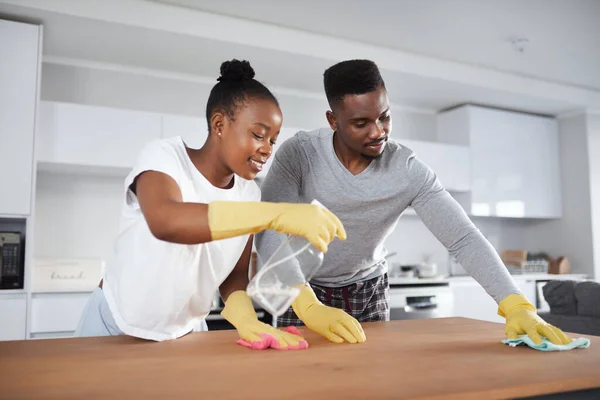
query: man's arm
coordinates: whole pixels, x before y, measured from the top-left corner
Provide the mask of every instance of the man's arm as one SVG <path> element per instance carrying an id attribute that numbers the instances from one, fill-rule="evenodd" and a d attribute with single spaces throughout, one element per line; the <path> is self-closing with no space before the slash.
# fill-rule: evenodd
<path id="1" fill-rule="evenodd" d="M 427 227 L 458 261 L 465 269 L 487 292 L 498 303 L 511 294 L 521 294 L 496 251 L 472 222 L 459 204 L 443 187 L 432 170 L 417 158 L 413 157 L 408 162 L 410 179 L 414 184 L 416 194 L 411 205 Z"/>
<path id="2" fill-rule="evenodd" d="M 230 294 L 236 291 L 241 290 L 245 291 L 249 282 L 249 267 L 252 249 L 253 239 L 251 235 L 240 257 L 233 270 L 221 285 L 220 284 L 219 291 L 220 295 L 224 302 L 226 302 Z"/>
<path id="3" fill-rule="evenodd" d="M 517 288 L 502 261 L 495 250 L 474 225 L 460 206 L 442 186 L 429 167 L 413 157 L 409 161 L 409 176 L 416 185 L 416 194 L 412 203 L 413 207 L 429 229 L 461 264 L 493 298 L 498 304 L 498 314 L 505 318 L 505 333 L 510 338 L 515 339 L 520 335 L 526 334 L 538 345 L 543 342 L 542 336 L 557 345 L 570 343 L 572 339 L 557 328 L 547 323 L 537 315 L 535 307 Z"/>

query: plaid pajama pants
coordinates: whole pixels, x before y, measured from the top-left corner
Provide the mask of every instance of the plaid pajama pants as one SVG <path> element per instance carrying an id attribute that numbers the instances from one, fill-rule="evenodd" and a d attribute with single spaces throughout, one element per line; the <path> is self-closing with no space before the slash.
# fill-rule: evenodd
<path id="1" fill-rule="evenodd" d="M 385 275 L 368 280 L 352 284 L 348 286 L 336 288 L 329 288 L 311 284 L 311 286 L 319 300 L 325 305 L 342 309 L 360 322 L 389 321 L 390 317 L 389 300 L 389 286 L 387 273 Z M 284 327 L 293 325 L 298 326 L 303 324 L 296 315 L 291 307 L 283 315 L 278 318 L 277 323 L 277 327 Z"/>

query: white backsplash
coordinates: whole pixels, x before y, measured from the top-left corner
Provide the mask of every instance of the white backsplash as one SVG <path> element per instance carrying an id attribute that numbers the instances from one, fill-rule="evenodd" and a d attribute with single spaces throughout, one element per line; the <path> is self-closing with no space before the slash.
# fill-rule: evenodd
<path id="1" fill-rule="evenodd" d="M 121 207 L 123 183 L 121 178 L 61 174 L 44 172 L 39 174 L 37 181 L 35 243 L 34 253 L 35 257 L 95 258 L 104 260 L 109 263 L 113 256 L 113 243 L 118 230 L 118 219 Z M 436 263 L 440 273 L 446 273 L 448 257 L 446 250 L 429 231 L 417 216 L 403 216 L 386 243 L 389 253 L 398 252 L 390 261 L 409 264 L 421 262 L 425 256 L 430 255 L 431 261 Z M 529 221 L 491 218 L 478 218 L 473 221 L 496 249 L 513 248 L 523 248 Z"/>
<path id="2" fill-rule="evenodd" d="M 389 253 L 398 252 L 390 258 L 390 263 L 413 264 L 419 264 L 425 257 L 430 256 L 430 261 L 437 264 L 438 272 L 442 274 L 447 274 L 448 253 L 445 248 L 427 228 L 417 216 L 404 216 L 386 242 L 386 246 Z M 525 240 L 525 228 L 530 222 L 525 220 L 489 218 L 474 218 L 473 222 L 497 251 L 509 248 L 523 248 Z"/>
<path id="3" fill-rule="evenodd" d="M 39 258 L 91 258 L 104 260 L 108 264 L 112 258 L 114 240 L 118 231 L 118 221 L 123 195 L 123 178 L 91 176 L 42 172 L 38 174 L 36 189 L 35 222 L 34 257 Z"/>

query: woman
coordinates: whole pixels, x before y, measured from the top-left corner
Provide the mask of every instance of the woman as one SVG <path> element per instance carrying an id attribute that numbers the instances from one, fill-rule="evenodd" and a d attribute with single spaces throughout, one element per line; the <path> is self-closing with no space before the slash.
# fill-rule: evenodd
<path id="1" fill-rule="evenodd" d="M 211 309 L 212 300 L 218 290 L 226 303 L 222 314 L 237 330 L 242 341 L 257 348 L 268 346 L 282 349 L 307 347 L 302 337 L 276 329 L 259 321 L 245 289 L 248 283 L 248 271 L 254 233 L 269 229 L 283 233 L 303 236 L 323 252 L 336 235 L 344 241 L 346 235 L 340 220 L 324 208 L 306 204 L 260 203 L 260 188 L 253 181 L 271 154 L 282 123 L 282 114 L 276 98 L 264 85 L 254 79 L 254 71 L 247 61 L 232 60 L 221 64 L 221 76 L 211 91 L 206 110 L 209 132 L 206 142 L 201 149 L 189 149 L 180 137 L 158 140 L 147 145 L 141 152 L 125 183 L 126 197 L 121 216 L 120 231 L 116 241 L 116 262 L 108 267 L 99 286 L 94 292 L 83 313 L 76 336 L 128 335 L 158 341 L 178 338 L 195 329 L 206 330 L 204 319 Z"/>

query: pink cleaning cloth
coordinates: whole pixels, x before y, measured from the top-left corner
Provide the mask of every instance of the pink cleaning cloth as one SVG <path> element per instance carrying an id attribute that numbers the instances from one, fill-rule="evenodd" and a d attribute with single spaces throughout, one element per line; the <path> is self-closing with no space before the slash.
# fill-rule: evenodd
<path id="1" fill-rule="evenodd" d="M 280 347 L 279 342 L 272 335 L 266 334 L 261 334 L 262 341 L 258 341 L 250 342 L 243 339 L 238 339 L 237 343 L 245 347 L 247 347 L 253 350 L 264 350 L 270 348 L 278 350 L 300 350 L 308 348 L 308 343 L 304 340 L 300 341 L 298 345 L 294 346 L 289 346 L 285 348 Z M 297 328 L 293 326 L 283 329 L 283 331 L 299 336 L 301 335 Z"/>

